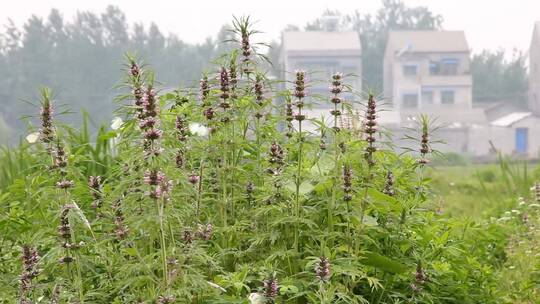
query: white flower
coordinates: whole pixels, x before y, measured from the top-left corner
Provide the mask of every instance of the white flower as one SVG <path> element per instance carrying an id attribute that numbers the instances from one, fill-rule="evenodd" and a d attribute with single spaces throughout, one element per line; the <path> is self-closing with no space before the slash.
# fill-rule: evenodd
<path id="1" fill-rule="evenodd" d="M 209 129 L 203 125 L 202 125 L 198 123 L 192 123 L 189 125 L 189 129 L 191 133 L 202 137 L 207 136 L 209 132 Z"/>
<path id="2" fill-rule="evenodd" d="M 266 300 L 264 296 L 259 293 L 251 293 L 248 298 L 250 302 L 250 304 L 264 304 Z"/>
<path id="3" fill-rule="evenodd" d="M 222 287 L 215 283 L 208 281 L 206 282 L 212 287 L 220 290 L 224 292 L 226 292 L 226 289 Z"/>
<path id="4" fill-rule="evenodd" d="M 33 132 L 35 133 L 31 133 L 26 136 L 26 140 L 30 143 L 34 143 L 39 139 L 40 133 L 38 132 Z"/>
<path id="5" fill-rule="evenodd" d="M 120 117 L 114 117 L 111 122 L 111 129 L 116 130 L 117 130 L 122 126 L 124 122 L 122 118 Z"/>

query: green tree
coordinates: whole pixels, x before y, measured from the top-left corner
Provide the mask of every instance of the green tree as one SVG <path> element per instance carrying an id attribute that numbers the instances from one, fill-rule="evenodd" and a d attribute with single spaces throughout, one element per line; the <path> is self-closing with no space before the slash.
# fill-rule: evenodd
<path id="1" fill-rule="evenodd" d="M 65 104 L 76 113 L 82 108 L 87 110 L 98 123 L 110 119 L 114 107 L 110 102 L 114 96 L 113 89 L 121 75 L 119 71 L 125 53 L 129 51 L 152 63 L 161 78 L 157 80 L 169 88 L 191 79 L 197 79 L 208 62 L 220 52 L 227 50 L 225 46 L 221 46 L 218 42 L 226 40 L 228 33 L 225 26 L 215 38 L 209 38 L 202 44 L 187 44 L 174 34 L 164 35 L 154 22 L 147 28 L 142 24 L 128 24 L 125 15 L 118 7 L 110 6 L 101 14 L 87 11 L 78 12 L 72 20 L 66 21 L 58 10 L 52 9 L 46 20 L 32 15 L 20 29 L 10 20 L 0 33 L 0 69 L 3 73 L 0 83 L 0 108 L 8 126 L 19 134 L 24 134 L 25 126 L 18 118 L 35 110 L 19 100 L 36 100 L 28 88 L 43 86 L 49 86 L 55 91 L 61 104 Z M 71 123 L 79 123 L 79 116 L 64 116 L 63 121 Z"/>
<path id="2" fill-rule="evenodd" d="M 528 84 L 528 78 L 526 62 L 526 56 L 521 52 L 515 50 L 512 56 L 508 59 L 504 50 L 490 51 L 485 50 L 473 56 L 471 62 L 471 71 L 473 79 L 473 100 L 479 102 L 493 102 L 500 101 L 521 104 L 525 104 L 527 100 Z"/>
<path id="3" fill-rule="evenodd" d="M 382 0 L 382 6 L 375 15 L 365 14 L 361 14 L 358 10 L 353 14 L 346 17 L 351 28 L 359 33 L 362 46 L 362 72 L 364 87 L 376 88 L 378 90 L 382 90 L 383 80 L 383 62 L 385 49 L 389 31 L 394 30 L 433 30 L 442 29 L 443 16 L 432 13 L 427 7 L 420 6 L 416 7 L 409 7 L 399 0 Z"/>

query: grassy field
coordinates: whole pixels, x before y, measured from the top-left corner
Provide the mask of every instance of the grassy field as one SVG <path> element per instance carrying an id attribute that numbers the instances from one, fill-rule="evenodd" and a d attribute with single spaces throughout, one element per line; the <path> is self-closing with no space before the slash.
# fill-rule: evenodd
<path id="1" fill-rule="evenodd" d="M 519 197 L 528 195 L 530 185 L 538 180 L 538 163 L 512 163 L 507 161 L 493 164 L 474 164 L 458 166 L 442 166 L 430 167 L 426 174 L 432 179 L 433 191 L 438 198 L 441 212 L 453 217 L 468 217 L 475 219 L 489 218 L 507 210 L 516 204 Z"/>
<path id="2" fill-rule="evenodd" d="M 526 198 L 530 196 L 531 188 L 527 186 L 536 183 L 540 178 L 540 166 L 536 163 L 512 162 L 507 159 L 500 159 L 499 163 L 489 164 L 475 164 L 456 166 L 436 166 L 429 169 L 427 174 L 431 179 L 433 192 L 439 203 L 440 211 L 449 218 L 460 219 L 473 223 L 490 222 L 494 225 L 505 225 L 504 236 L 499 239 L 498 244 L 504 248 L 501 254 L 501 266 L 497 271 L 499 282 L 498 289 L 508 291 L 506 297 L 501 298 L 501 303 L 539 303 L 537 291 L 539 282 L 538 263 L 539 256 L 538 247 L 539 231 L 529 219 L 534 216 L 535 211 L 527 207 Z"/>

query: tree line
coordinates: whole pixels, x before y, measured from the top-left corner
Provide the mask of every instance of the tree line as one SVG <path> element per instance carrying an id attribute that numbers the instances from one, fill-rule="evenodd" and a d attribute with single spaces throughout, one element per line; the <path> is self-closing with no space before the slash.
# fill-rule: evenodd
<path id="1" fill-rule="evenodd" d="M 150 64 L 160 77 L 159 81 L 166 86 L 195 85 L 187 82 L 191 79 L 198 79 L 205 69 L 205 65 L 228 47 L 222 42 L 227 40 L 230 34 L 225 26 L 213 37 L 208 37 L 204 43 L 194 44 L 187 43 L 175 34 L 165 35 L 154 22 L 147 27 L 140 23 L 128 23 L 126 16 L 118 7 L 110 6 L 100 13 L 86 11 L 78 12 L 72 20 L 66 20 L 58 9 L 52 9 L 46 18 L 32 16 L 19 28 L 10 19 L 0 33 L 0 115 L 0 142 L 6 142 L 7 133 L 11 133 L 12 140 L 25 131 L 25 124 L 19 119 L 25 114 L 34 112 L 31 104 L 25 101 L 35 100 L 38 86 L 48 86 L 54 90 L 60 103 L 64 103 L 75 112 L 85 108 L 97 124 L 109 119 L 115 106 L 111 101 L 116 93 L 113 89 L 121 75 L 118 69 L 126 52 L 134 52 Z M 382 0 L 381 8 L 373 14 L 364 14 L 360 10 L 346 15 L 336 11 L 326 11 L 322 16 L 303 26 L 287 25 L 286 30 L 352 30 L 358 32 L 363 48 L 363 77 L 365 85 L 380 91 L 382 87 L 382 65 L 386 41 L 389 30 L 412 30 L 443 29 L 443 16 L 431 12 L 427 7 L 409 7 L 399 0 Z M 503 51 L 486 51 L 472 57 L 471 71 L 474 82 L 473 94 L 476 101 L 494 101 L 501 100 L 524 103 L 527 90 L 527 73 L 524 54 L 518 53 L 510 60 L 505 59 Z M 280 47 L 280 41 L 273 41 L 268 55 L 276 64 Z M 69 115 L 64 120 L 74 123 L 81 118 L 76 115 Z M 335 23 L 326 22 L 327 16 L 334 16 Z M 274 66 L 274 73 L 278 70 L 279 66 Z"/>

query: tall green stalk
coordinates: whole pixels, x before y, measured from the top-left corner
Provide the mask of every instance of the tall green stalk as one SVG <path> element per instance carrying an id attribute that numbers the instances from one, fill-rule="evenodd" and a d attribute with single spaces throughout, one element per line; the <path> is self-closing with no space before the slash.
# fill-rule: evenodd
<path id="1" fill-rule="evenodd" d="M 296 222 L 294 242 L 294 247 L 298 254 L 299 244 L 299 230 L 300 228 L 298 222 L 300 218 L 301 203 L 300 200 L 300 186 L 302 181 L 301 179 L 303 155 L 303 149 L 302 126 L 302 122 L 303 121 L 299 120 L 298 139 L 299 137 L 298 159 L 297 163 L 296 186 L 296 194 L 295 198 L 296 198 L 295 210 Z M 301 110 L 299 110 L 299 115 L 301 115 Z"/>
<path id="2" fill-rule="evenodd" d="M 336 73 L 332 75 L 330 93 L 332 93 L 331 101 L 334 105 L 334 110 L 329 112 L 334 118 L 334 124 L 333 128 L 334 136 L 334 169 L 335 169 L 331 191 L 331 199 L 328 208 L 327 213 L 328 211 L 327 218 L 328 232 L 330 235 L 333 231 L 333 210 L 336 203 L 336 199 L 337 185 L 339 178 L 339 167 L 340 163 L 339 156 L 339 136 L 340 130 L 338 126 L 338 119 L 343 113 L 339 111 L 338 107 L 339 103 L 344 104 L 339 95 L 342 91 L 342 84 L 341 80 L 342 76 L 341 73 Z"/>
<path id="3" fill-rule="evenodd" d="M 299 223 L 301 212 L 300 188 L 302 181 L 303 150 L 303 143 L 304 139 L 303 137 L 302 122 L 305 118 L 305 115 L 303 115 L 302 110 L 304 106 L 304 102 L 303 100 L 306 96 L 305 88 L 306 84 L 305 83 L 306 73 L 303 71 L 296 71 L 296 78 L 294 82 L 294 95 L 297 99 L 296 105 L 298 110 L 298 112 L 295 118 L 298 122 L 298 152 L 297 163 L 296 186 L 296 200 L 295 213 L 296 219 L 294 243 L 294 247 L 297 253 L 299 248 L 299 229 L 300 231 Z"/>
<path id="4" fill-rule="evenodd" d="M 160 241 L 162 260 L 163 282 L 163 289 L 165 292 L 168 287 L 168 277 L 167 260 L 166 245 L 165 234 L 164 219 L 164 215 L 165 199 L 163 198 L 161 199 L 155 199 L 159 224 L 160 224 Z"/>

